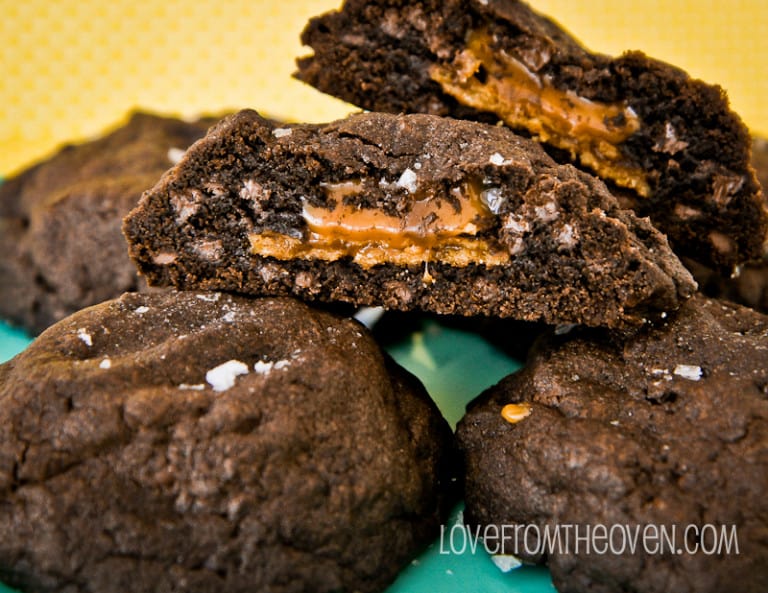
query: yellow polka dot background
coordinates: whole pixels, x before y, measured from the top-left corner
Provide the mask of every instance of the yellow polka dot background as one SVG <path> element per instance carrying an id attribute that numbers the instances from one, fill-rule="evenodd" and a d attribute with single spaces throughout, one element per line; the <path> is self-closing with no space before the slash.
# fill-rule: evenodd
<path id="1" fill-rule="evenodd" d="M 269 115 L 295 121 L 327 121 L 344 116 L 355 109 L 292 79 L 295 58 L 306 53 L 298 37 L 309 17 L 339 7 L 340 0 L 285 0 L 281 2 L 250 0 L 93 0 L 0 0 L 0 175 L 8 175 L 48 155 L 62 143 L 88 139 L 120 124 L 130 111 L 138 108 L 185 117 L 251 107 Z M 768 3 L 763 0 L 624 0 L 533 0 L 533 7 L 559 21 L 589 48 L 614 55 L 633 48 L 682 67 L 696 77 L 725 87 L 733 106 L 754 133 L 768 136 L 768 77 Z"/>

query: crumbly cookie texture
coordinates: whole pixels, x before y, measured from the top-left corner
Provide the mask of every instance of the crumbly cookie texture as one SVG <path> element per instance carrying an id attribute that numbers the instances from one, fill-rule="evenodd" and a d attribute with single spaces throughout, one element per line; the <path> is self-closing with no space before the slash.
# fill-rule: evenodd
<path id="1" fill-rule="evenodd" d="M 738 591 L 758 593 L 768 581 L 768 545 L 765 538 L 768 476 L 768 317 L 747 308 L 697 295 L 664 323 L 631 335 L 574 329 L 538 342 L 524 369 L 508 377 L 471 403 L 456 432 L 466 467 L 466 518 L 470 524 L 508 526 L 509 535 L 515 525 L 538 527 L 564 525 L 665 529 L 668 535 L 676 525 L 676 539 L 659 554 L 639 543 L 637 553 L 599 553 L 607 540 L 589 540 L 596 548 L 559 548 L 546 557 L 538 554 L 536 541 L 528 541 L 528 555 L 521 536 L 517 550 L 511 540 L 506 551 L 531 562 L 547 562 L 558 591 L 605 593 L 618 591 L 714 593 L 738 586 Z M 714 530 L 724 535 L 719 553 L 688 553 L 698 543 L 691 530 L 687 549 L 682 539 L 689 524 L 708 535 L 703 548 L 712 551 Z M 610 550 L 621 550 L 618 539 Z"/>
<path id="2" fill-rule="evenodd" d="M 362 325 L 289 299 L 250 299 L 222 294 L 168 291 L 153 295 L 134 293 L 84 310 L 50 327 L 23 353 L 0 367 L 0 566 L 0 580 L 28 592 L 296 592 L 381 591 L 433 537 L 454 501 L 455 473 L 452 432 L 419 382 L 382 352 Z"/>
<path id="3" fill-rule="evenodd" d="M 727 299 L 750 307 L 764 313 L 768 313 L 768 255 L 763 259 L 740 266 L 734 273 L 725 276 L 710 268 L 697 263 L 689 259 L 683 259 L 684 264 L 691 272 L 699 285 L 701 291 L 709 296 Z M 768 187 L 768 140 L 757 136 L 752 143 L 752 163 L 764 192 Z"/>
<path id="4" fill-rule="evenodd" d="M 201 137 L 216 120 L 207 118 L 191 122 L 138 112 L 119 128 L 98 139 L 78 145 L 68 145 L 48 159 L 35 165 L 0 184 L 0 276 L 0 316 L 36 334 L 55 322 L 84 307 L 118 296 L 124 292 L 144 289 L 129 258 L 121 227 L 122 218 L 138 203 L 141 193 L 156 183 L 162 174 L 176 162 L 191 143 Z"/>
<path id="5" fill-rule="evenodd" d="M 601 181 L 568 165 L 557 165 L 537 144 L 501 127 L 428 115 L 359 114 L 327 125 L 276 126 L 248 109 L 226 119 L 190 149 L 184 159 L 145 195 L 123 224 L 132 257 L 151 285 L 227 290 L 255 294 L 292 294 L 308 300 L 374 305 L 403 310 L 424 310 L 444 314 L 483 315 L 614 327 L 639 324 L 676 308 L 693 292 L 695 284 L 669 248 L 665 238 L 645 220 L 623 210 Z"/>
<path id="6" fill-rule="evenodd" d="M 676 252 L 728 273 L 737 265 L 762 256 L 768 232 L 768 209 L 749 163 L 749 134 L 738 116 L 730 109 L 723 89 L 690 78 L 685 72 L 634 51 L 615 58 L 589 52 L 553 21 L 515 0 L 425 0 L 413 2 L 347 0 L 341 8 L 310 20 L 301 38 L 315 53 L 298 60 L 298 78 L 328 93 L 372 111 L 429 113 L 492 122 L 500 121 L 545 143 L 558 159 L 575 162 L 626 191 L 625 203 L 642 216 L 650 216 L 654 224 L 668 236 Z"/>

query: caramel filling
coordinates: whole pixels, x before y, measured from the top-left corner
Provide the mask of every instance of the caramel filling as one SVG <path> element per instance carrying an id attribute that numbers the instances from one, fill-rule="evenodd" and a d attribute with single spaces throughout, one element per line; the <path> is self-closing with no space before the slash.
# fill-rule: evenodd
<path id="1" fill-rule="evenodd" d="M 625 163 L 618 146 L 640 128 L 639 118 L 630 107 L 622 103 L 600 103 L 578 96 L 571 91 L 562 91 L 532 72 L 521 62 L 502 51 L 492 51 L 490 34 L 477 30 L 469 35 L 467 46 L 449 65 L 434 64 L 430 70 L 430 77 L 441 85 L 442 89 L 461 103 L 480 110 L 494 113 L 510 127 L 525 128 L 545 142 L 566 150 L 600 175 L 611 179 L 619 185 L 631 188 L 644 197 L 651 193 L 642 169 Z"/>
<path id="2" fill-rule="evenodd" d="M 314 259 L 332 262 L 347 257 L 365 269 L 381 264 L 389 263 L 401 266 L 417 265 L 437 261 L 460 267 L 471 264 L 500 265 L 509 261 L 509 253 L 487 240 L 476 237 L 477 233 L 490 222 L 492 215 L 487 205 L 483 202 L 480 188 L 468 183 L 452 190 L 454 201 L 425 193 L 415 194 L 409 209 L 401 215 L 390 215 L 378 209 L 362 208 L 346 199 L 360 193 L 363 187 L 360 181 L 352 181 L 323 185 L 331 207 L 314 206 L 305 201 L 302 214 L 309 231 L 304 240 L 270 231 L 250 234 L 252 253 L 284 260 L 297 259 Z"/>

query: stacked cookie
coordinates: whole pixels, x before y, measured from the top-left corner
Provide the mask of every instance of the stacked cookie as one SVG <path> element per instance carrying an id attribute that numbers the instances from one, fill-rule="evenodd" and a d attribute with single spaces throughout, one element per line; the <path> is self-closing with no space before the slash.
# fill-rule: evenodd
<path id="1" fill-rule="evenodd" d="M 582 526 L 735 526 L 740 554 L 639 553 L 599 554 L 531 546 L 515 538 L 500 552 L 549 566 L 559 591 L 723 591 L 757 591 L 768 578 L 765 490 L 768 486 L 768 318 L 753 310 L 702 295 L 680 257 L 701 276 L 723 278 L 761 258 L 768 233 L 768 207 L 750 162 L 750 137 L 720 90 L 636 52 L 615 59 L 588 52 L 553 22 L 515 1 L 347 2 L 339 10 L 311 20 L 302 38 L 316 53 L 299 61 L 298 78 L 369 111 L 326 125 L 276 123 L 248 110 L 223 118 L 142 196 L 123 224 L 130 257 L 149 285 L 174 289 L 152 295 L 129 295 L 77 313 L 47 330 L 27 352 L 0 369 L 1 422 L 13 429 L 0 442 L 0 488 L 6 501 L 0 522 L 20 537 L 0 548 L 0 578 L 27 590 L 146 590 L 378 591 L 433 537 L 453 499 L 453 484 L 464 482 L 465 520 L 481 529 Z M 418 382 L 388 359 L 362 327 L 323 308 L 368 306 L 462 317 L 481 328 L 513 321 L 558 327 L 537 342 L 524 369 L 478 396 L 457 429 L 458 463 L 448 427 Z"/>
<path id="2" fill-rule="evenodd" d="M 466 467 L 466 521 L 490 533 L 515 533 L 500 551 L 549 566 L 560 591 L 760 591 L 768 580 L 768 548 L 763 537 L 768 509 L 761 494 L 768 486 L 766 367 L 768 363 L 768 319 L 753 310 L 696 295 L 686 301 L 678 309 L 644 317 L 654 321 L 635 331 L 608 331 L 612 324 L 601 319 L 602 329 L 562 330 L 537 342 L 524 369 L 485 392 L 473 403 L 456 431 Z M 616 58 L 592 54 L 550 20 L 514 1 L 377 3 L 348 0 L 340 10 L 315 18 L 304 31 L 303 41 L 316 51 L 299 62 L 298 78 L 367 109 L 423 113 L 504 124 L 541 142 L 555 159 L 585 168 L 603 178 L 622 206 L 650 219 L 713 293 L 727 292 L 756 307 L 761 304 L 764 248 L 766 239 L 766 202 L 750 164 L 750 142 L 745 128 L 729 109 L 723 92 L 636 52 Z M 616 552 L 615 527 L 629 526 L 662 530 L 670 526 L 693 528 L 665 549 Z M 596 549 L 588 535 L 580 549 L 526 541 L 525 534 L 555 533 L 563 527 L 604 528 L 609 545 Z M 701 527 L 737 532 L 742 548 L 714 554 L 690 553 L 689 544 L 711 546 Z M 521 230 L 522 246 L 512 261 L 527 266 L 526 254 L 537 248 L 526 243 L 538 227 L 523 215 L 499 224 Z M 557 229 L 561 221 L 559 207 L 536 222 Z M 569 248 L 579 254 L 581 233 L 575 232 Z M 561 268 L 544 265 L 532 268 L 545 275 Z M 722 280 L 744 272 L 752 281 Z M 612 246 L 607 261 L 622 259 Z M 558 254 L 564 245 L 544 240 Z M 564 281 L 571 287 L 579 274 Z M 586 309 L 595 307 L 580 295 Z M 552 298 L 562 299 L 562 286 Z"/>
<path id="3" fill-rule="evenodd" d="M 0 533 L 0 581 L 24 591 L 363 591 L 381 591 L 434 538 L 458 496 L 459 471 L 451 429 L 418 380 L 389 358 L 362 325 L 348 318 L 286 298 L 245 298 L 210 292 L 149 289 L 138 279 L 120 231 L 122 218 L 137 204 L 142 191 L 157 181 L 214 120 L 189 122 L 138 112 L 123 126 L 103 138 L 64 150 L 0 187 L 4 283 L 0 285 L 1 314 L 40 336 L 24 353 L 0 367 Z"/>

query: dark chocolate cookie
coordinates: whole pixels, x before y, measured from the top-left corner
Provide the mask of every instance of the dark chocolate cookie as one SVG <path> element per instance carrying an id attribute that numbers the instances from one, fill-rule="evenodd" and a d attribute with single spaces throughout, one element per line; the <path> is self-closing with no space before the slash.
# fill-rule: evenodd
<path id="1" fill-rule="evenodd" d="M 724 298 L 750 307 L 764 313 L 768 313 L 768 257 L 764 257 L 762 260 L 751 262 L 737 268 L 733 274 L 725 276 L 712 269 L 687 259 L 683 261 L 694 276 L 699 285 L 700 290 L 709 296 L 716 298 Z M 768 140 L 761 138 L 754 138 L 752 145 L 752 162 L 764 192 L 768 187 Z"/>
<path id="2" fill-rule="evenodd" d="M 276 126 L 248 109 L 224 120 L 188 151 L 184 159 L 144 195 L 138 207 L 126 218 L 124 228 L 134 260 L 151 285 L 228 290 L 256 294 L 294 294 L 304 299 L 463 315 L 485 314 L 535 321 L 611 326 L 640 324 L 664 311 L 674 310 L 693 292 L 693 281 L 651 223 L 622 210 L 602 182 L 568 165 L 557 165 L 536 143 L 517 136 L 506 128 L 428 115 L 359 114 L 327 125 Z"/>
<path id="3" fill-rule="evenodd" d="M 301 592 L 380 591 L 435 534 L 451 501 L 454 474 L 451 431 L 419 382 L 385 355 L 359 323 L 313 309 L 293 299 L 246 299 L 218 294 L 168 291 L 154 294 L 133 293 L 81 311 L 49 328 L 25 351 L 0 369 L 0 582 L 31 592 Z"/>
<path id="4" fill-rule="evenodd" d="M 470 524 L 508 526 L 505 551 L 533 562 L 548 562 L 557 590 L 574 593 L 669 593 L 761 592 L 768 581 L 768 541 L 766 535 L 768 472 L 768 317 L 734 304 L 695 296 L 663 324 L 631 336 L 578 330 L 536 345 L 525 369 L 508 377 L 475 400 L 458 426 L 457 437 L 466 462 L 466 518 Z M 620 547 L 639 527 L 641 537 L 634 550 Z M 570 544 L 564 544 L 566 526 L 571 526 Z M 575 540 L 577 528 L 583 538 L 577 552 Z M 553 542 L 558 529 L 561 548 Z"/>
<path id="5" fill-rule="evenodd" d="M 215 120 L 211 119 L 189 122 L 143 113 L 135 113 L 125 125 L 99 139 L 79 145 L 69 145 L 49 159 L 5 181 L 0 188 L 0 316 L 36 334 L 54 322 L 79 309 L 139 288 L 136 272 L 127 255 L 127 247 L 120 230 L 122 218 L 136 205 L 142 192 L 152 186 L 194 140 L 198 139 Z"/>
<path id="6" fill-rule="evenodd" d="M 494 122 L 499 120 L 548 144 L 559 157 L 576 162 L 633 193 L 628 201 L 640 216 L 648 216 L 669 237 L 674 251 L 730 273 L 734 266 L 762 256 L 768 230 L 768 209 L 749 163 L 750 136 L 738 116 L 730 109 L 723 89 L 690 78 L 685 72 L 634 51 L 615 58 L 589 52 L 554 22 L 515 0 L 420 0 L 409 2 L 390 0 L 347 0 L 339 10 L 311 19 L 301 38 L 315 53 L 298 61 L 298 77 L 321 90 L 372 111 L 421 112 Z"/>

